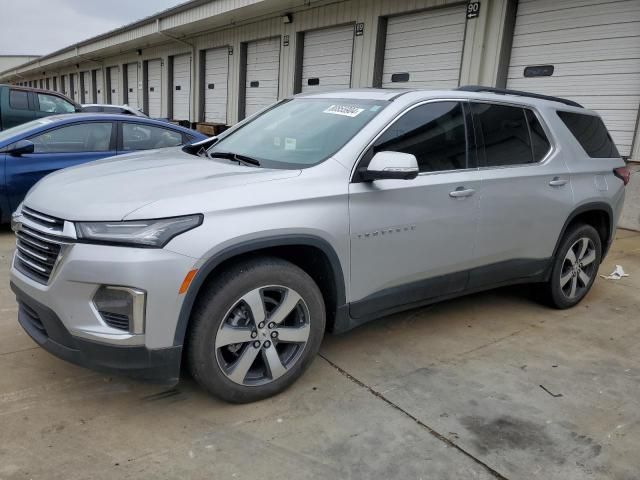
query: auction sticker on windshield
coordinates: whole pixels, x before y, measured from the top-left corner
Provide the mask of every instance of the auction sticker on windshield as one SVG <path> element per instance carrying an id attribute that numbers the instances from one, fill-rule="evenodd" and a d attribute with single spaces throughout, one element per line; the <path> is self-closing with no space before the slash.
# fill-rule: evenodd
<path id="1" fill-rule="evenodd" d="M 324 113 L 340 115 L 351 117 L 355 117 L 365 110 L 355 105 L 331 105 L 326 109 L 322 112 Z"/>

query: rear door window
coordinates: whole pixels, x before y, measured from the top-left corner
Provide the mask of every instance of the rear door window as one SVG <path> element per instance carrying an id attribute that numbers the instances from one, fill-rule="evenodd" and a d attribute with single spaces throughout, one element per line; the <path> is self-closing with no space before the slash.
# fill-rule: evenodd
<path id="1" fill-rule="evenodd" d="M 534 112 L 528 109 L 525 109 L 526 116 L 530 134 L 534 160 L 536 162 L 541 161 L 551 149 L 551 144 L 540 122 Z"/>
<path id="2" fill-rule="evenodd" d="M 125 151 L 144 150 L 180 146 L 183 142 L 183 138 L 181 133 L 164 128 L 136 123 L 122 122 L 122 149 Z"/>
<path id="3" fill-rule="evenodd" d="M 535 163 L 525 110 L 520 107 L 486 103 L 472 103 L 472 111 L 484 144 L 485 165 L 491 167 L 508 166 Z"/>
<path id="4" fill-rule="evenodd" d="M 596 158 L 618 158 L 620 155 L 603 122 L 599 116 L 593 115 L 562 111 L 557 111 L 558 115 L 585 151 L 589 157 Z"/>
<path id="5" fill-rule="evenodd" d="M 10 90 L 9 101 L 10 106 L 12 109 L 25 110 L 29 110 L 28 99 L 28 93 L 24 91 L 16 90 Z"/>

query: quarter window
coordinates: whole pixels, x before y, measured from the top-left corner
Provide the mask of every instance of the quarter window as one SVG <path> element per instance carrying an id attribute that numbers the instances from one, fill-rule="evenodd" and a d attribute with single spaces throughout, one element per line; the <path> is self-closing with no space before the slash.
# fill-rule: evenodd
<path id="1" fill-rule="evenodd" d="M 29 109 L 28 102 L 28 93 L 24 91 L 16 90 L 10 90 L 9 102 L 11 109 L 27 110 Z"/>
<path id="2" fill-rule="evenodd" d="M 462 106 L 459 102 L 434 102 L 417 106 L 405 114 L 393 123 L 374 144 L 374 153 L 381 151 L 395 151 L 411 154 L 416 157 L 421 172 L 429 172 L 462 169 L 467 168 L 468 164 L 467 155 L 467 137 L 464 112 Z"/>
<path id="3" fill-rule="evenodd" d="M 112 123 L 104 123 L 93 122 L 89 123 L 71 125 L 46 132 L 30 139 L 35 145 L 34 153 L 69 153 L 92 152 L 104 152 L 110 150 L 112 127 Z"/>
<path id="4" fill-rule="evenodd" d="M 589 156 L 593 158 L 616 158 L 621 157 L 602 120 L 599 116 L 586 114 L 581 114 L 572 112 L 558 111 L 558 115 L 568 128 Z"/>
<path id="5" fill-rule="evenodd" d="M 122 136 L 123 150 L 127 151 L 152 149 L 179 146 L 183 143 L 182 134 L 171 130 L 159 127 L 134 123 L 123 122 L 122 126 L 123 128 Z"/>

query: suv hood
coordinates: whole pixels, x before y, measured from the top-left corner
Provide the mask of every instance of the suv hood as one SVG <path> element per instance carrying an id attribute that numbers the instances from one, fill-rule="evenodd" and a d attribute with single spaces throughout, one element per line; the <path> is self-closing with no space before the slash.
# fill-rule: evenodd
<path id="1" fill-rule="evenodd" d="M 120 220 L 132 212 L 155 201 L 175 198 L 178 202 L 180 197 L 256 183 L 292 177 L 300 174 L 300 170 L 265 169 L 241 165 L 225 160 L 201 158 L 187 154 L 179 148 L 174 148 L 133 153 L 101 160 L 55 172 L 45 177 L 32 188 L 25 200 L 25 204 L 34 210 L 67 220 Z"/>

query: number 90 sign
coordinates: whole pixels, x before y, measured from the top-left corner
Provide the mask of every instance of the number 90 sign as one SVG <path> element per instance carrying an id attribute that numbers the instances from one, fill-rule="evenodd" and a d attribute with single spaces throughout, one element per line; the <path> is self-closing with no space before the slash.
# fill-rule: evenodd
<path id="1" fill-rule="evenodd" d="M 470 1 L 467 6 L 467 13 L 466 15 L 467 19 L 475 18 L 479 16 L 480 6 L 480 1 Z"/>

